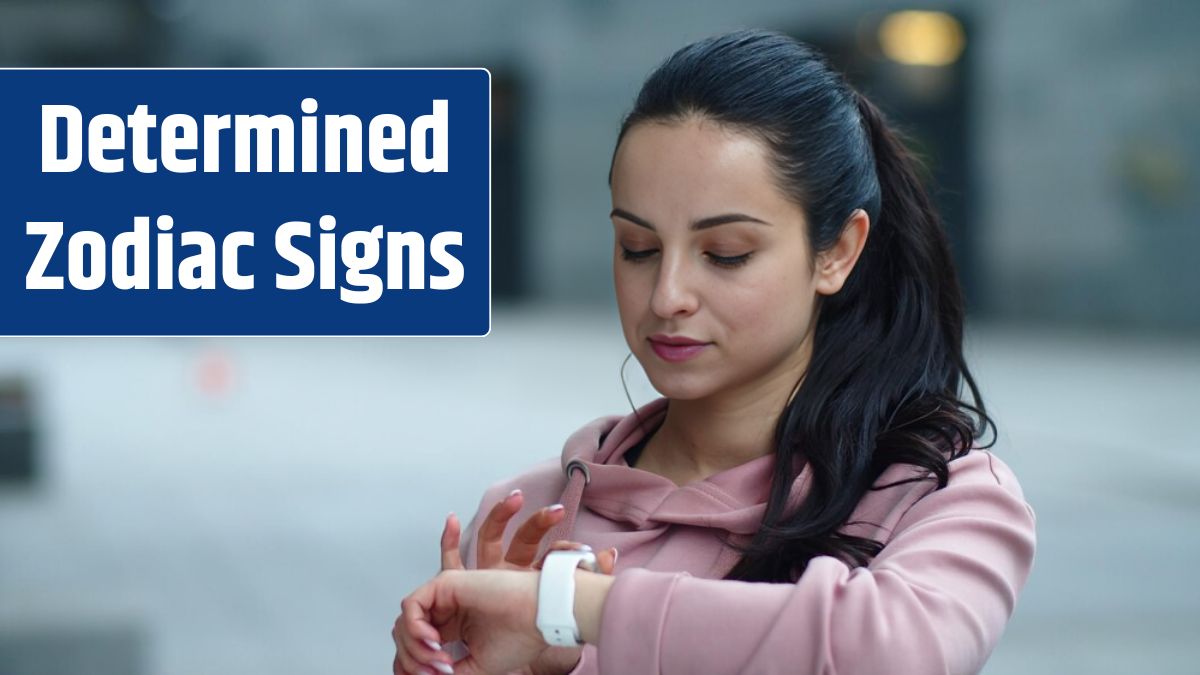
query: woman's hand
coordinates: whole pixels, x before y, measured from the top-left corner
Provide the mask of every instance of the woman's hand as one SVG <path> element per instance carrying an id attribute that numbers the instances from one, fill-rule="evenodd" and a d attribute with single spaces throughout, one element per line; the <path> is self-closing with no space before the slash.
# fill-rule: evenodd
<path id="1" fill-rule="evenodd" d="M 552 505 L 538 510 L 522 524 L 514 535 L 507 552 L 503 551 L 503 535 L 510 520 L 523 507 L 523 495 L 519 490 L 515 490 L 493 507 L 479 529 L 476 540 L 477 569 L 511 569 L 515 570 L 540 569 L 544 558 L 535 559 L 542 541 L 548 532 L 563 519 L 565 510 L 561 504 Z M 565 675 L 575 668 L 581 656 L 581 647 L 547 646 L 524 672 L 530 675 Z M 441 538 L 442 570 L 465 569 L 460 555 L 461 525 L 453 512 L 447 518 Z M 612 574 L 618 554 L 614 547 L 597 554 L 597 572 Z M 546 551 L 584 549 L 585 544 L 564 540 L 557 540 Z"/>
<path id="2" fill-rule="evenodd" d="M 416 651 L 398 650 L 395 673 L 432 673 L 431 664 L 442 672 L 452 672 L 446 667 L 453 663 L 453 672 L 459 675 L 491 675 L 524 670 L 548 647 L 535 625 L 539 574 L 531 570 L 448 570 L 440 573 L 403 600 L 401 621 L 397 623 L 421 645 Z M 445 651 L 435 650 L 429 646 L 460 639 L 471 646 L 469 655 L 455 663 Z"/>
<path id="3" fill-rule="evenodd" d="M 519 490 L 515 490 L 493 507 L 478 530 L 476 541 L 478 569 L 528 570 L 541 568 L 542 559 L 535 559 L 542 540 L 549 531 L 560 522 L 565 512 L 561 504 L 540 509 L 528 518 L 516 532 L 506 553 L 503 549 L 503 535 L 509 521 L 523 506 L 523 496 Z M 581 655 L 581 647 L 546 647 L 523 672 L 529 675 L 564 675 L 574 669 Z M 394 666 L 395 674 L 421 671 L 404 671 L 402 654 L 413 655 L 429 648 L 417 635 L 403 613 L 394 624 L 393 637 L 397 650 Z M 441 538 L 441 566 L 443 571 L 465 569 L 460 553 L 461 524 L 452 512 L 446 520 Z M 612 574 L 617 557 L 617 549 L 611 548 L 597 554 L 597 571 L 604 574 Z M 578 542 L 557 540 L 546 551 L 590 548 Z"/>
<path id="4" fill-rule="evenodd" d="M 511 569 L 515 570 L 540 569 L 543 559 L 535 559 L 543 538 L 563 517 L 565 510 L 561 503 L 545 507 L 532 514 L 517 530 L 507 552 L 503 552 L 503 535 L 510 520 L 522 508 L 523 495 L 519 490 L 515 490 L 492 508 L 479 529 L 476 539 L 477 562 L 476 569 Z M 451 512 L 446 520 L 441 538 L 441 570 L 465 569 L 460 553 L 461 525 L 456 515 Z M 596 554 L 597 572 L 612 574 L 618 554 L 615 547 Z M 558 539 L 547 549 L 547 553 L 556 550 L 592 549 L 585 544 Z"/>

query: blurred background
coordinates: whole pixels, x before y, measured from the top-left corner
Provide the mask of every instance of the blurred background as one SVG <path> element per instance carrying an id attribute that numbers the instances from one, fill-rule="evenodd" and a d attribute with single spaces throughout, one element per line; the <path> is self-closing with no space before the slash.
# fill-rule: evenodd
<path id="1" fill-rule="evenodd" d="M 0 675 L 72 673 L 139 675 L 386 673 L 393 654 L 389 632 L 401 598 L 437 571 L 439 531 L 449 510 L 469 519 L 485 487 L 539 460 L 557 456 L 567 434 L 595 416 L 629 410 L 618 369 L 626 353 L 611 296 L 607 167 L 618 126 L 644 76 L 672 51 L 692 40 L 741 27 L 770 27 L 816 44 L 912 136 L 914 147 L 927 158 L 970 301 L 969 358 L 1001 432 L 996 451 L 1014 468 L 1040 521 L 1034 573 L 986 673 L 1194 673 L 1200 660 L 1200 593 L 1193 577 L 1200 555 L 1200 445 L 1191 432 L 1200 409 L 1200 77 L 1200 3 L 1162 0 L 963 1 L 927 5 L 836 0 L 436 2 L 405 0 L 0 0 L 0 66 L 376 67 L 385 66 L 486 66 L 493 73 L 493 331 L 483 339 L 176 338 L 0 339 Z M 635 366 L 625 371 L 635 404 L 656 395 Z"/>

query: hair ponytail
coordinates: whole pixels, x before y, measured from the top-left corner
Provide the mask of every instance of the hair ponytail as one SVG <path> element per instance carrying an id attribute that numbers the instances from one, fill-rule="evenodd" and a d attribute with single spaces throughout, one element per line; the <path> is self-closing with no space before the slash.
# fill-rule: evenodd
<path id="1" fill-rule="evenodd" d="M 986 413 L 979 390 L 962 354 L 965 314 L 965 301 L 948 239 L 936 210 L 921 181 L 918 170 L 922 166 L 899 137 L 889 126 L 884 115 L 863 95 L 854 91 L 857 108 L 868 136 L 881 190 L 880 210 L 876 222 L 887 231 L 890 251 L 886 253 L 895 263 L 889 267 L 898 278 L 893 283 L 922 283 L 919 293 L 932 316 L 907 317 L 915 323 L 938 328 L 937 332 L 928 336 L 927 359 L 942 358 L 949 361 L 940 381 L 926 383 L 935 389 L 924 397 L 932 405 L 930 411 L 910 410 L 908 417 L 919 417 L 922 427 L 941 430 L 933 445 L 900 429 L 906 425 L 895 423 L 887 425 L 880 433 L 877 444 L 897 447 L 922 446 L 931 462 L 910 462 L 926 467 L 936 475 L 939 489 L 945 485 L 947 478 L 945 463 L 938 461 L 944 451 L 952 459 L 966 453 L 974 442 L 990 428 L 994 437 L 986 444 L 978 447 L 989 447 L 995 443 L 995 424 Z M 959 399 L 963 383 L 969 388 L 973 404 Z M 905 413 L 904 406 L 896 409 L 896 417 Z"/>
<path id="2" fill-rule="evenodd" d="M 776 461 L 762 526 L 747 545 L 729 543 L 744 554 L 726 578 L 763 581 L 794 581 L 814 556 L 832 555 L 852 566 L 864 565 L 883 548 L 880 542 L 842 532 L 866 491 L 932 478 L 936 490 L 948 483 L 948 462 L 966 453 L 992 423 L 962 354 L 964 300 L 946 236 L 918 174 L 919 164 L 894 133 L 876 107 L 850 87 L 815 50 L 788 37 L 766 31 L 742 31 L 694 43 L 674 54 L 647 79 L 617 141 L 636 123 L 700 115 L 756 135 L 770 148 L 781 188 L 803 207 L 809 223 L 808 239 L 815 253 L 835 244 L 849 216 L 860 207 L 867 212 L 872 226 L 861 256 L 839 292 L 820 298 L 811 360 L 795 394 L 781 413 L 775 432 Z M 812 473 L 809 491 L 797 506 L 789 490 L 802 467 L 795 458 L 806 460 Z M 916 467 L 913 477 L 886 485 L 874 485 L 884 470 L 897 463 Z M 971 404 L 960 397 L 963 383 L 971 390 Z"/>

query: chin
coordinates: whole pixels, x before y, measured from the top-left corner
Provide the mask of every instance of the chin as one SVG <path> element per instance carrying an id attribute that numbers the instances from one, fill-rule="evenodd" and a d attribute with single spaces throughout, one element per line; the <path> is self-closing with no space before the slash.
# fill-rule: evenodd
<path id="1" fill-rule="evenodd" d="M 672 366 L 659 363 L 655 368 L 647 369 L 643 366 L 649 380 L 655 390 L 665 397 L 674 400 L 695 400 L 704 398 L 713 394 L 719 389 L 711 379 L 711 375 L 700 371 L 691 373 L 675 372 L 668 373 L 662 372 Z"/>

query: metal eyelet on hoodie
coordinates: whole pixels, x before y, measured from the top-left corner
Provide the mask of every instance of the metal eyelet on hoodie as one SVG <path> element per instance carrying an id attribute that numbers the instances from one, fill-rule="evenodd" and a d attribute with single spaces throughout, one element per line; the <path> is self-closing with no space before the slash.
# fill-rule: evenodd
<path id="1" fill-rule="evenodd" d="M 590 484 L 590 470 L 580 459 L 573 459 L 569 461 L 564 470 L 564 471 L 569 481 L 571 477 L 571 472 L 573 468 L 577 468 L 583 473 L 585 484 L 585 486 Z"/>

